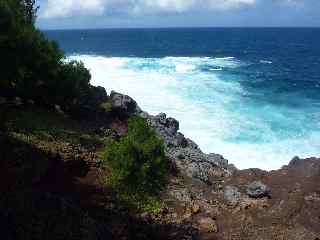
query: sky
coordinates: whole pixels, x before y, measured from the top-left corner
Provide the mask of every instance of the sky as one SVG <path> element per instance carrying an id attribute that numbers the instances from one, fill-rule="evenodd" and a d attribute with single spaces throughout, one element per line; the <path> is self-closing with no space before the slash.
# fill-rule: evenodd
<path id="1" fill-rule="evenodd" d="M 313 27 L 320 27 L 320 0 L 37 0 L 37 4 L 41 6 L 39 10 L 37 24 L 41 29 L 60 29 L 103 28 L 123 28 L 190 27 L 274 27 L 278 26 L 283 27 L 300 27 L 304 26 Z"/>

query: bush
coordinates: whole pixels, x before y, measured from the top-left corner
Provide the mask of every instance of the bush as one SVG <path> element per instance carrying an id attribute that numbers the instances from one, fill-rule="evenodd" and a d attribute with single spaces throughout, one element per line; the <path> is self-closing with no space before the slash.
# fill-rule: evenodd
<path id="1" fill-rule="evenodd" d="M 163 143 L 157 136 L 155 131 L 149 127 L 146 121 L 139 117 L 130 117 L 128 121 L 128 132 L 126 136 L 122 137 L 119 141 L 112 144 L 106 150 L 104 154 L 104 159 L 106 159 L 112 170 L 112 175 L 109 181 L 114 185 L 128 193 L 143 196 L 156 196 L 163 188 L 166 182 L 167 170 L 167 164 L 165 156 Z"/>

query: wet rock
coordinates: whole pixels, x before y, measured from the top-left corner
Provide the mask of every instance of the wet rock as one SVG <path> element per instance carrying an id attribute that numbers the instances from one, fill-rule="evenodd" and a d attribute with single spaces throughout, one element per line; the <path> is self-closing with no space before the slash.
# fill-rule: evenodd
<path id="1" fill-rule="evenodd" d="M 216 221 L 209 217 L 203 217 L 205 218 L 200 218 L 198 221 L 198 227 L 200 232 L 215 233 L 219 232 L 218 231 L 218 226 L 216 222 Z"/>
<path id="2" fill-rule="evenodd" d="M 261 198 L 270 196 L 270 191 L 269 187 L 268 187 L 260 181 L 255 181 L 251 183 L 248 186 L 246 191 L 249 197 L 254 198 Z"/>
<path id="3" fill-rule="evenodd" d="M 240 193 L 238 188 L 234 186 L 226 186 L 224 192 L 224 197 L 228 202 L 229 204 L 234 205 L 234 206 L 238 204 L 240 200 Z"/>
<path id="4" fill-rule="evenodd" d="M 131 114 L 136 113 L 137 109 L 137 104 L 135 100 L 134 100 L 129 96 L 119 93 L 112 91 L 110 97 L 111 102 L 113 110 L 121 112 L 127 114 Z"/>

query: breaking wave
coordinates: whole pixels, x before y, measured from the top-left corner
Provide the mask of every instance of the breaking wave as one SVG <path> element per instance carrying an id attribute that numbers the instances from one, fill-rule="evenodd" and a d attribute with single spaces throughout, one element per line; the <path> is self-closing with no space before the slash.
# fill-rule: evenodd
<path id="1" fill-rule="evenodd" d="M 68 58 L 82 61 L 91 70 L 92 78 L 92 84 L 104 86 L 108 91 L 115 90 L 132 96 L 142 108 L 152 114 L 164 112 L 180 121 L 181 132 L 198 143 L 202 150 L 208 153 L 213 152 L 221 154 L 240 169 L 256 167 L 268 170 L 279 168 L 295 156 L 306 157 L 320 154 L 320 116 L 315 109 L 306 107 L 298 108 L 287 105 L 276 105 L 270 102 L 261 104 L 255 97 L 258 93 L 263 96 L 263 92 L 256 92 L 241 85 L 243 77 L 235 72 L 248 64 L 233 57 L 218 58 L 200 57 L 176 57 L 154 58 L 110 57 L 87 55 L 75 55 Z"/>

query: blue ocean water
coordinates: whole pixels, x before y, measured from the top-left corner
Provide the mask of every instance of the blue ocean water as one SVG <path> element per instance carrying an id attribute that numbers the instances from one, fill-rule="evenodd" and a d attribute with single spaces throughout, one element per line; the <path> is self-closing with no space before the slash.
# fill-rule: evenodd
<path id="1" fill-rule="evenodd" d="M 58 41 L 70 59 L 82 60 L 91 71 L 93 85 L 103 85 L 108 91 L 115 90 L 128 94 L 136 99 L 143 109 L 153 114 L 164 112 L 180 121 L 182 132 L 197 142 L 203 151 L 222 154 L 239 168 L 257 167 L 270 170 L 279 168 L 295 156 L 307 157 L 320 155 L 320 28 L 201 28 L 197 29 L 136 29 L 47 31 L 47 37 Z"/>

